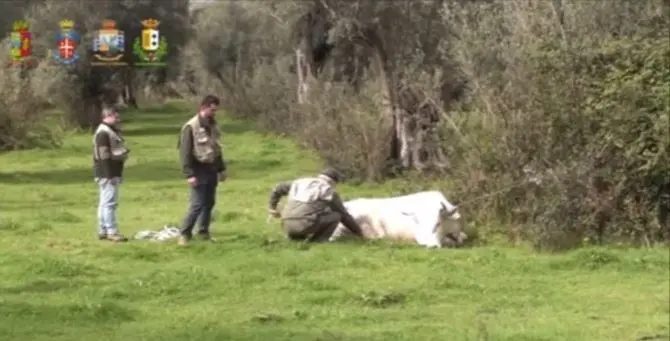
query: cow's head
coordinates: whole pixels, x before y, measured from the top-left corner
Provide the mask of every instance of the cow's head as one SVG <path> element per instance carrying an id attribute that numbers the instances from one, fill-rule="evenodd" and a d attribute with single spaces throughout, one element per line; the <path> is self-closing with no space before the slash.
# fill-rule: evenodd
<path id="1" fill-rule="evenodd" d="M 446 231 L 442 242 L 445 247 L 455 247 L 462 246 L 469 237 L 463 231 L 463 220 L 457 206 L 453 206 L 449 210 L 446 205 L 442 203 L 442 208 L 440 214 L 443 227 Z"/>
<path id="2" fill-rule="evenodd" d="M 450 248 L 462 246 L 466 241 L 468 238 L 467 234 L 461 231 L 457 232 L 459 233 L 447 233 L 444 238 L 442 242 L 444 246 Z"/>
<path id="3" fill-rule="evenodd" d="M 441 218 L 446 219 L 459 220 L 461 219 L 461 215 L 458 211 L 458 207 L 457 206 L 453 206 L 451 207 L 453 208 L 449 209 L 444 205 L 446 204 L 442 204 L 441 213 L 440 211 Z"/>

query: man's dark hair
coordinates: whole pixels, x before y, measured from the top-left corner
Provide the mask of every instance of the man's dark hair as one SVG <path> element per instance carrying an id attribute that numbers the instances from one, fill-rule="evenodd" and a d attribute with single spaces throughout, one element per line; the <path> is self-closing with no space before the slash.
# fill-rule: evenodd
<path id="1" fill-rule="evenodd" d="M 328 177 L 334 181 L 334 182 L 338 183 L 344 180 L 342 174 L 336 169 L 332 167 L 328 167 L 323 170 L 322 170 L 320 174 Z"/>
<path id="2" fill-rule="evenodd" d="M 104 106 L 101 111 L 101 114 L 102 118 L 103 118 L 114 115 L 114 114 L 118 114 L 119 112 L 118 108 L 115 106 Z"/>
<path id="3" fill-rule="evenodd" d="M 201 106 L 206 106 L 217 105 L 217 107 L 220 103 L 220 99 L 217 96 L 213 95 L 207 95 L 205 96 L 204 96 L 201 102 Z"/>

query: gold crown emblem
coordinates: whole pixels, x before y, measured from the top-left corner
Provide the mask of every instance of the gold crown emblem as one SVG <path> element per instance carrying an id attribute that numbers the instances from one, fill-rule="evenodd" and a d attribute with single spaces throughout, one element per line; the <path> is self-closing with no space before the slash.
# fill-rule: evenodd
<path id="1" fill-rule="evenodd" d="M 13 23 L 13 30 L 16 31 L 24 31 L 29 29 L 29 24 L 24 20 L 20 20 Z"/>
<path id="2" fill-rule="evenodd" d="M 66 19 L 59 22 L 59 27 L 60 25 L 61 29 L 67 30 L 68 29 L 72 29 L 74 26 L 75 25 L 73 21 L 68 19 Z"/>
<path id="3" fill-rule="evenodd" d="M 160 25 L 160 21 L 159 21 L 155 19 L 148 19 L 141 21 L 142 25 L 146 28 L 149 29 L 155 29 Z"/>
<path id="4" fill-rule="evenodd" d="M 109 19 L 104 19 L 102 23 L 102 28 L 105 29 L 115 29 L 116 27 L 116 21 Z"/>

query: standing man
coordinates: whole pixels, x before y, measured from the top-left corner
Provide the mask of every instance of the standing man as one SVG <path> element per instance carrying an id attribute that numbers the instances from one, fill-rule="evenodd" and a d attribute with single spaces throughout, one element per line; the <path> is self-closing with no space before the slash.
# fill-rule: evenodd
<path id="1" fill-rule="evenodd" d="M 217 186 L 219 181 L 224 181 L 226 177 L 225 171 L 226 167 L 222 155 L 222 151 L 220 143 L 221 132 L 215 119 L 215 114 L 220 101 L 216 96 L 206 95 L 202 101 L 198 113 L 183 125 L 178 143 L 183 174 L 190 188 L 190 205 L 187 213 L 183 221 L 179 243 L 181 245 L 186 246 L 192 238 L 194 226 L 199 217 L 199 225 L 198 234 L 205 240 L 211 240 L 209 228 L 213 208 L 215 204 Z"/>
<path id="2" fill-rule="evenodd" d="M 293 181 L 279 183 L 270 194 L 269 205 L 269 212 L 271 216 L 282 219 L 282 225 L 288 238 L 294 240 L 313 242 L 323 242 L 327 241 L 341 221 L 354 235 L 363 236 L 360 226 L 348 212 L 335 188 L 337 183 L 341 181 L 341 176 L 336 170 L 329 168 L 323 171 L 316 177 L 303 178 Z M 289 196 L 281 214 L 277 210 L 277 205 L 283 196 Z"/>
<path id="3" fill-rule="evenodd" d="M 93 138 L 93 152 L 94 176 L 99 188 L 98 223 L 98 235 L 100 240 L 107 240 L 117 242 L 124 242 L 128 240 L 119 233 L 116 214 L 118 203 L 119 188 L 122 182 L 124 164 L 128 157 L 129 149 L 125 147 L 124 140 L 118 127 L 120 116 L 115 108 L 104 108 L 102 112 L 102 121 L 95 132 Z"/>

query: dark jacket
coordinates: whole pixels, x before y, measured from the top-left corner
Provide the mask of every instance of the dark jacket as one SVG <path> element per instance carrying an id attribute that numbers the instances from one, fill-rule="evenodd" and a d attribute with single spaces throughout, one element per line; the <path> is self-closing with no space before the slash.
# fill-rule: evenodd
<path id="1" fill-rule="evenodd" d="M 222 155 L 218 156 L 213 163 L 203 163 L 198 161 L 194 155 L 194 144 L 193 131 L 191 127 L 187 125 L 182 128 L 178 145 L 182 167 L 182 173 L 185 178 L 196 177 L 207 177 L 226 170 L 226 166 L 224 161 Z M 218 123 L 213 119 L 207 119 L 199 117 L 200 126 L 204 127 L 208 135 L 212 136 L 212 128 Z"/>
<path id="2" fill-rule="evenodd" d="M 116 133 L 116 139 L 112 141 L 113 137 L 104 129 L 98 129 L 94 136 L 93 165 L 94 177 L 104 179 L 119 178 L 123 176 L 124 165 L 126 156 L 122 157 L 118 157 L 114 155 L 114 149 L 123 148 L 123 141 L 119 130 L 113 126 L 101 123 L 105 128 L 110 129 Z"/>

